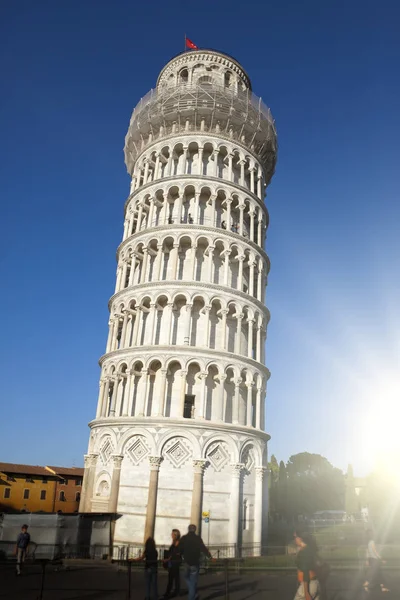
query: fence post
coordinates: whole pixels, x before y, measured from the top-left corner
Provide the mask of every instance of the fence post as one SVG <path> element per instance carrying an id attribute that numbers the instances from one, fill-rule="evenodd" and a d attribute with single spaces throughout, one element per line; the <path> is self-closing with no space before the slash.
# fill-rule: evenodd
<path id="1" fill-rule="evenodd" d="M 128 559 L 128 566 L 127 570 L 128 574 L 128 585 L 127 600 L 131 600 L 131 578 L 132 562 Z"/>
<path id="2" fill-rule="evenodd" d="M 225 566 L 225 600 L 229 600 L 229 582 L 228 563 L 228 559 L 226 559 L 224 560 Z"/>
<path id="3" fill-rule="evenodd" d="M 48 563 L 47 559 L 42 559 L 40 560 L 42 568 L 41 585 L 39 593 L 38 600 L 43 600 L 44 583 L 45 579 L 45 572 L 47 561 Z"/>

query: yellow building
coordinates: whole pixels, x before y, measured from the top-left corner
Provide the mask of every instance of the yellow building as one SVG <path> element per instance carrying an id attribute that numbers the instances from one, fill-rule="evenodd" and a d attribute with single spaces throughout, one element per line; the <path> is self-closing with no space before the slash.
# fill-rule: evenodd
<path id="1" fill-rule="evenodd" d="M 71 513 L 78 512 L 83 473 L 83 469 L 77 468 L 47 467 L 5 463 L 0 463 L 0 512 L 44 512 L 49 513 L 56 512 Z"/>

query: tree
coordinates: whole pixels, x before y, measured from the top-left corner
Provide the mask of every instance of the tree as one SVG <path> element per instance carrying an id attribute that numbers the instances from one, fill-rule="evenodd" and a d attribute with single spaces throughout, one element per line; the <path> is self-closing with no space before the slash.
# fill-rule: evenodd
<path id="1" fill-rule="evenodd" d="M 344 510 L 345 480 L 342 471 L 332 466 L 326 458 L 320 455 L 304 452 L 299 454 L 291 456 L 286 466 L 286 501 L 285 512 L 290 519 L 296 520 L 298 515 L 309 516 L 319 510 Z"/>
<path id="2" fill-rule="evenodd" d="M 268 464 L 269 475 L 268 479 L 269 499 L 269 514 L 273 515 L 277 512 L 278 508 L 278 501 L 277 494 L 279 474 L 279 467 L 278 462 L 275 455 L 271 455 L 271 460 Z"/>

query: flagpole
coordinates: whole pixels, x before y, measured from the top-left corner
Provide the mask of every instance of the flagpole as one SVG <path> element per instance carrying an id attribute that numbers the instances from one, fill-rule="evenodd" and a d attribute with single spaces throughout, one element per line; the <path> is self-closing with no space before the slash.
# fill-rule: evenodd
<path id="1" fill-rule="evenodd" d="M 185 32 L 184 39 L 184 53 L 186 50 L 186 34 Z"/>

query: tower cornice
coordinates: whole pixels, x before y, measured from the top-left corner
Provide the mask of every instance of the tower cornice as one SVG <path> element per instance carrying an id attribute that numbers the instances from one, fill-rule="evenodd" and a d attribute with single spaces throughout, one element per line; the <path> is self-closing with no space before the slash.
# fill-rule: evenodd
<path id="1" fill-rule="evenodd" d="M 268 267 L 268 274 L 270 269 L 270 260 L 265 250 L 257 244 L 240 235 L 220 228 L 212 227 L 205 225 L 197 225 L 177 224 L 169 225 L 164 224 L 144 230 L 138 231 L 122 242 L 117 249 L 116 255 L 117 261 L 121 251 L 133 241 L 137 241 L 140 237 L 152 235 L 164 232 L 169 235 L 174 231 L 181 231 L 184 233 L 190 234 L 190 232 L 196 231 L 201 234 L 208 233 L 224 238 L 228 238 L 233 242 L 238 242 L 254 250 L 262 256 Z"/>
<path id="2" fill-rule="evenodd" d="M 184 290 L 188 289 L 196 291 L 200 293 L 206 291 L 214 292 L 219 292 L 224 296 L 229 297 L 232 301 L 232 289 L 228 286 L 209 283 L 204 283 L 196 281 L 187 281 L 177 280 L 173 282 L 169 281 L 161 281 L 149 282 L 141 284 L 137 284 L 126 288 L 118 292 L 111 297 L 108 304 L 109 310 L 111 310 L 112 304 L 117 300 L 136 291 L 146 292 L 146 290 L 160 290 L 160 293 L 166 289 L 176 288 L 178 290 Z M 247 303 L 252 304 L 258 308 L 264 315 L 268 325 L 270 318 L 270 312 L 264 303 L 244 292 L 235 289 L 235 296 Z"/>
<path id="3" fill-rule="evenodd" d="M 151 345 L 144 345 L 136 347 L 123 348 L 109 352 L 100 357 L 99 364 L 101 367 L 105 361 L 114 358 L 124 359 L 124 357 L 132 357 L 136 356 L 139 359 L 144 356 L 157 354 L 161 363 L 163 357 L 178 357 L 182 358 L 185 354 L 190 354 L 190 358 L 199 357 L 204 357 L 211 361 L 220 362 L 225 362 L 227 366 L 232 364 L 247 365 L 264 374 L 268 381 L 270 377 L 270 371 L 264 364 L 248 357 L 231 352 L 218 349 L 214 349 L 184 345 L 160 345 L 155 346 Z"/>

